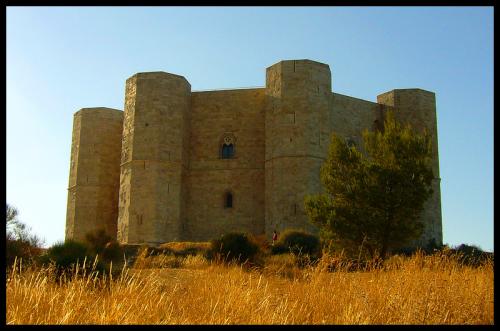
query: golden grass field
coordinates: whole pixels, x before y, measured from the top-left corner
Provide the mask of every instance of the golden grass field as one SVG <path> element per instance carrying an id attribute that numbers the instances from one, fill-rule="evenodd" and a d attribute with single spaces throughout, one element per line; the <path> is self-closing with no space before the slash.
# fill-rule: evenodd
<path id="1" fill-rule="evenodd" d="M 494 324 L 493 281 L 493 262 L 474 268 L 462 265 L 455 258 L 439 254 L 428 256 L 418 254 L 408 258 L 395 256 L 385 263 L 385 268 L 350 272 L 344 266 L 333 272 L 326 270 L 335 258 L 325 254 L 318 264 L 300 269 L 294 265 L 294 255 L 268 256 L 264 268 L 248 270 L 238 265 L 225 266 L 207 262 L 201 255 L 182 257 L 167 256 L 139 257 L 134 268 L 123 268 L 119 276 L 105 279 L 83 275 L 78 270 L 74 279 L 59 284 L 54 281 L 54 272 L 50 268 L 40 269 L 16 267 L 8 271 L 6 289 L 6 324 Z"/>

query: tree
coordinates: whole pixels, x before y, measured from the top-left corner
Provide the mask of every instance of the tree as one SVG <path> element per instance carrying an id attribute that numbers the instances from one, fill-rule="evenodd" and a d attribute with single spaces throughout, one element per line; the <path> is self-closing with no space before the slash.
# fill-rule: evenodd
<path id="1" fill-rule="evenodd" d="M 19 213 L 17 209 L 13 206 L 12 206 L 7 203 L 6 206 L 6 222 L 7 238 L 15 239 L 15 238 L 20 236 L 21 234 L 25 229 L 25 225 L 21 222 L 19 221 L 18 217 Z"/>
<path id="2" fill-rule="evenodd" d="M 6 207 L 6 255 L 7 265 L 11 266 L 16 257 L 25 259 L 25 261 L 33 258 L 41 253 L 41 249 L 44 243 L 43 240 L 34 234 L 30 233 L 31 229 L 18 219 L 19 212 L 16 207 L 9 205 L 7 202 Z"/>
<path id="3" fill-rule="evenodd" d="M 391 250 L 405 245 L 422 234 L 423 226 L 419 218 L 425 201 L 432 195 L 431 184 L 433 177 L 431 165 L 431 137 L 425 130 L 423 134 L 418 134 L 408 125 L 404 126 L 396 121 L 392 113 L 388 111 L 384 124 L 384 130 L 372 132 L 363 131 L 364 153 L 354 146 L 350 146 L 341 138 L 333 133 L 328 157 L 321 169 L 320 178 L 327 193 L 305 197 L 305 208 L 311 222 L 319 226 L 321 235 L 329 237 L 342 247 L 366 249 L 372 258 L 377 257 L 384 259 Z"/>

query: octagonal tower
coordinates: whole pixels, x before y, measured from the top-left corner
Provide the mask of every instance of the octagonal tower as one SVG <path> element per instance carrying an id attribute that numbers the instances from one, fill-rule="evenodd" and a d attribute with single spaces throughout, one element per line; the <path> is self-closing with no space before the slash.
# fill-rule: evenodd
<path id="1" fill-rule="evenodd" d="M 121 165 L 118 231 L 118 240 L 123 243 L 136 244 L 142 243 L 155 244 L 181 240 L 184 197 L 185 193 L 182 183 L 182 178 L 188 162 L 187 147 L 188 149 L 190 97 L 191 86 L 184 77 L 163 72 L 139 73 L 129 78 L 126 83 L 125 107 Z"/>

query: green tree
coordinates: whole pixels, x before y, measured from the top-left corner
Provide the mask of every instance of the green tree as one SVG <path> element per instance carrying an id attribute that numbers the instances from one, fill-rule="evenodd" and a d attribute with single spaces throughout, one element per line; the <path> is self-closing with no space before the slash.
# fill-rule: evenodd
<path id="1" fill-rule="evenodd" d="M 425 202 L 432 194 L 431 184 L 433 177 L 431 165 L 431 136 L 425 131 L 420 135 L 408 125 L 404 126 L 396 121 L 392 113 L 388 111 L 384 124 L 384 130 L 372 132 L 363 131 L 364 153 L 353 146 L 349 146 L 342 138 L 333 134 L 328 157 L 321 169 L 321 180 L 327 193 L 305 197 L 305 208 L 311 222 L 319 226 L 321 235 L 328 237 L 342 247 L 349 249 L 362 247 L 367 250 L 371 257 L 385 258 L 388 252 L 405 245 L 422 234 L 423 226 L 419 218 Z"/>

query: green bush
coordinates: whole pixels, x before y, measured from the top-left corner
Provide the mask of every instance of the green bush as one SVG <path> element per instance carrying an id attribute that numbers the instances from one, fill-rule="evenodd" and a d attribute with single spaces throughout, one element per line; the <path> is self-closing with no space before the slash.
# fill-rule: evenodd
<path id="1" fill-rule="evenodd" d="M 84 243 L 88 249 L 88 253 L 92 256 L 98 255 L 99 259 L 106 263 L 113 262 L 123 262 L 124 248 L 115 240 L 102 229 L 97 230 L 93 231 L 86 234 Z"/>
<path id="2" fill-rule="evenodd" d="M 101 254 L 104 249 L 109 242 L 113 241 L 113 238 L 106 233 L 104 229 L 99 229 L 94 231 L 86 233 L 84 243 L 88 248 L 89 252 L 92 254 Z"/>
<path id="3" fill-rule="evenodd" d="M 111 262 L 111 261 L 116 262 L 123 260 L 124 253 L 124 249 L 123 248 L 117 241 L 113 240 L 113 241 L 108 242 L 104 248 L 101 253 L 101 256 L 104 261 Z"/>
<path id="4" fill-rule="evenodd" d="M 40 263 L 45 264 L 54 263 L 59 275 L 64 272 L 67 272 L 73 269 L 78 262 L 79 267 L 82 267 L 85 260 L 85 270 L 93 270 L 102 272 L 105 271 L 105 267 L 104 263 L 98 260 L 95 266 L 94 265 L 95 255 L 89 254 L 89 249 L 85 244 L 71 240 L 68 241 L 57 243 L 50 247 L 45 254 L 40 257 Z"/>
<path id="5" fill-rule="evenodd" d="M 257 256 L 261 252 L 258 246 L 249 235 L 243 233 L 233 232 L 222 235 L 219 239 L 212 240 L 210 247 L 205 256 L 209 260 L 221 261 L 226 263 L 233 261 L 255 263 Z"/>
<path id="6" fill-rule="evenodd" d="M 272 255 L 285 254 L 290 253 L 290 249 L 282 243 L 278 242 L 271 246 L 271 250 L 270 250 Z"/>
<path id="7" fill-rule="evenodd" d="M 307 233 L 303 231 L 297 230 L 286 230 L 280 237 L 277 242 L 272 248 L 271 252 L 273 254 L 292 253 L 296 255 L 305 255 L 316 256 L 320 255 L 320 242 L 318 237 L 312 234 Z"/>

